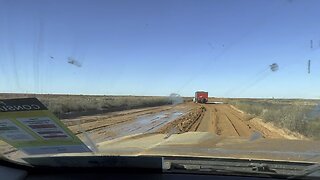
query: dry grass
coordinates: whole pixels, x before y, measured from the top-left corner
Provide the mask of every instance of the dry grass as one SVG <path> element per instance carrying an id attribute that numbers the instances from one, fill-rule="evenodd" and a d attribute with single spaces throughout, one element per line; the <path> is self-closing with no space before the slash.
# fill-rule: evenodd
<path id="1" fill-rule="evenodd" d="M 101 96 L 79 95 L 57 95 L 43 94 L 39 95 L 31 94 L 0 94 L 0 99 L 17 98 L 36 97 L 52 111 L 56 115 L 61 118 L 65 118 L 74 117 L 82 115 L 88 115 L 101 113 L 133 109 L 138 108 L 159 106 L 163 105 L 172 104 L 171 100 L 167 97 L 147 96 Z"/>
<path id="2" fill-rule="evenodd" d="M 286 128 L 292 131 L 297 132 L 311 138 L 316 139 L 320 139 L 320 109 L 317 101 L 313 100 L 277 100 L 272 99 L 264 100 L 234 99 L 229 101 L 227 102 L 235 106 L 241 110 L 246 112 L 253 116 L 257 116 L 261 118 L 267 122 L 271 122 L 277 126 L 281 128 Z"/>

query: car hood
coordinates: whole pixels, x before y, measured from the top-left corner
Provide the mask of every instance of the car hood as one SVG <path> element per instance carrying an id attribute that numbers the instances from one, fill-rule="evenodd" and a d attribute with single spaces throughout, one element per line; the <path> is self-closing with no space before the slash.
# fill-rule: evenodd
<path id="1" fill-rule="evenodd" d="M 97 144 L 98 154 L 107 155 L 139 156 L 143 155 L 152 156 L 176 156 L 199 157 L 222 158 L 233 158 L 273 160 L 289 161 L 320 162 L 320 141 L 300 140 L 271 139 L 259 138 L 253 138 L 225 137 L 207 132 L 189 132 L 181 134 L 174 134 L 170 135 L 164 134 L 140 134 L 118 138 L 110 141 L 102 142 Z"/>

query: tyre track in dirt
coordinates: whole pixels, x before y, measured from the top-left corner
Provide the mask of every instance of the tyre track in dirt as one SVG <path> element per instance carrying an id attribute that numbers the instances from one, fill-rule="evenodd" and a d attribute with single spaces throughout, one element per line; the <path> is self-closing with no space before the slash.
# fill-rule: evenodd
<path id="1" fill-rule="evenodd" d="M 234 113 L 232 107 L 231 109 L 229 105 L 224 105 L 223 107 L 222 104 L 219 108 L 220 111 L 224 113 L 233 126 L 234 130 L 236 131 L 238 136 L 243 137 L 249 137 L 253 134 L 252 133 L 256 131 L 255 129 L 251 129 L 253 128 L 247 124 L 244 117 L 240 117 L 239 115 Z"/>
<path id="2" fill-rule="evenodd" d="M 236 132 L 238 136 L 241 136 L 239 132 L 236 127 L 232 121 L 228 116 L 229 115 L 225 114 L 226 117 L 229 121 L 232 126 L 234 131 Z"/>
<path id="3" fill-rule="evenodd" d="M 86 132 L 92 141 L 96 142 L 101 142 L 124 136 L 135 134 L 146 133 L 152 133 L 157 132 L 158 129 L 175 120 L 194 107 L 194 103 L 184 103 L 182 104 L 174 105 L 163 107 L 154 108 L 150 110 L 146 111 L 141 111 L 132 113 L 122 112 L 123 116 L 115 116 L 111 117 L 107 116 L 100 116 L 98 121 L 85 123 L 81 124 L 82 130 L 76 125 L 69 127 L 80 139 L 85 139 L 84 133 L 81 132 Z"/>
<path id="4" fill-rule="evenodd" d="M 125 124 L 135 119 L 136 117 L 146 115 L 158 113 L 171 110 L 175 106 L 163 106 L 165 107 L 149 108 L 148 108 L 140 110 L 129 110 L 127 113 L 126 111 L 118 113 L 114 115 L 107 115 L 109 114 L 103 115 L 99 115 L 92 117 L 85 116 L 80 118 L 74 119 L 73 120 L 73 121 L 77 121 L 78 123 L 74 122 L 70 125 L 68 126 L 70 130 L 71 130 L 77 135 L 83 132 L 80 131 L 79 122 L 83 131 L 88 132 L 94 131 L 108 127 L 111 127 L 120 124 Z"/>
<path id="5" fill-rule="evenodd" d="M 258 133 L 263 138 L 279 138 L 286 139 L 291 138 L 295 139 L 289 134 L 285 134 L 282 129 L 278 128 L 270 128 L 267 124 L 256 118 L 252 118 L 247 114 L 239 111 L 230 105 L 226 104 L 207 104 L 203 105 L 206 109 L 205 113 L 201 120 L 198 120 L 199 122 L 198 128 L 194 131 L 207 132 L 211 132 L 223 136 L 227 136 L 244 137 L 249 138 Z"/>
<path id="6" fill-rule="evenodd" d="M 234 117 L 227 111 L 221 107 L 223 107 L 223 105 L 205 105 L 206 111 L 206 112 L 199 127 L 196 131 L 205 132 L 212 132 L 219 135 L 224 136 L 243 136 L 247 133 L 239 129 L 244 127 L 241 123 L 242 122 L 235 121 Z"/>

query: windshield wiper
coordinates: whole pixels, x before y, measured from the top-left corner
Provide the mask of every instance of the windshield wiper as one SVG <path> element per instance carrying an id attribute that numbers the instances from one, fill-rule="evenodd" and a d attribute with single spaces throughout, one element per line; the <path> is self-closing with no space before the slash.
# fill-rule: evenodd
<path id="1" fill-rule="evenodd" d="M 311 165 L 306 168 L 300 173 L 297 175 L 292 176 L 287 179 L 300 179 L 305 178 L 318 171 L 320 171 L 320 164 L 313 164 L 315 165 Z M 320 176 L 320 172 L 319 175 L 317 176 Z"/>
<path id="2" fill-rule="evenodd" d="M 258 172 L 264 172 L 273 173 L 277 173 L 275 169 L 270 168 L 270 166 L 266 164 L 262 163 L 251 163 L 250 166 L 251 166 L 253 171 Z"/>
<path id="3" fill-rule="evenodd" d="M 276 175 L 278 175 L 276 171 L 272 169 L 267 165 L 263 164 L 250 164 L 249 166 L 245 167 L 218 166 L 207 165 L 191 164 L 170 163 L 169 168 L 165 170 L 168 172 L 175 172 L 204 173 L 224 174 L 239 175 L 244 175 L 253 174 L 261 176 L 273 177 Z"/>
<path id="4" fill-rule="evenodd" d="M 222 158 L 178 158 L 168 157 L 164 159 L 164 172 L 181 173 L 201 173 L 220 174 L 225 175 L 223 174 L 237 175 L 267 177 L 271 177 L 286 178 L 290 177 L 293 179 L 300 177 L 304 177 L 320 169 L 320 165 L 316 166 L 311 163 L 294 162 L 259 160 L 233 159 Z"/>

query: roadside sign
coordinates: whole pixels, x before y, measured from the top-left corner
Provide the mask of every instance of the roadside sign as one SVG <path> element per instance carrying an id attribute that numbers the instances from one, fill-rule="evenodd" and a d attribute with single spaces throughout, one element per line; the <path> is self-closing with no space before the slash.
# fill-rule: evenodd
<path id="1" fill-rule="evenodd" d="M 22 99 L 10 99 L 0 100 L 0 139 L 6 142 L 16 148 L 23 151 L 28 154 L 32 155 L 37 154 L 45 154 L 68 153 L 90 152 L 91 150 L 76 136 L 52 113 L 36 98 L 24 98 Z"/>

